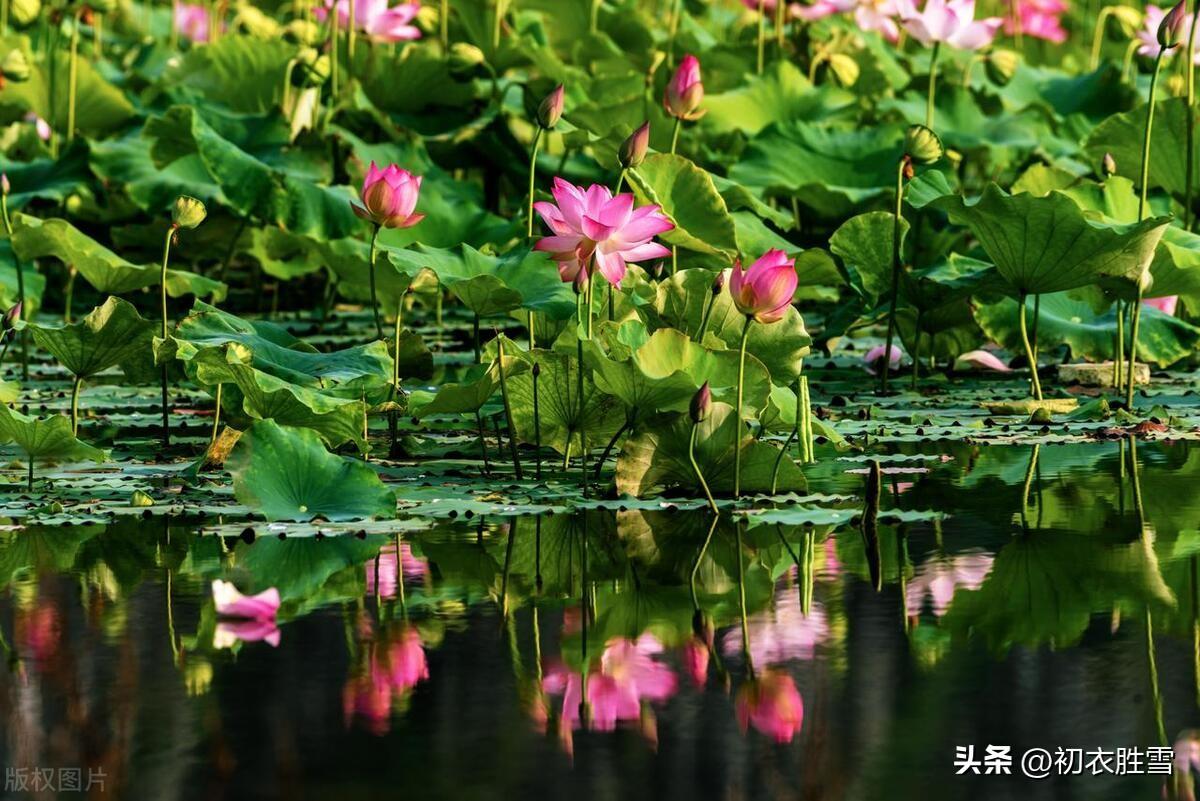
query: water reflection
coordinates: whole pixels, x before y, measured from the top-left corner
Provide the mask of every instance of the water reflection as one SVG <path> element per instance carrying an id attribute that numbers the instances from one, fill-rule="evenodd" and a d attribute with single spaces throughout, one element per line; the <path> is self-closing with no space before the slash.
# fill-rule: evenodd
<path id="1" fill-rule="evenodd" d="M 845 499 L 847 525 L 805 524 L 802 503 L 791 518 L 729 518 L 650 507 L 408 528 L 404 534 L 314 539 L 197 536 L 197 521 L 128 521 L 113 525 L 0 532 L 0 649 L 0 712 L 6 765 L 103 768 L 119 798 L 350 797 L 400 787 L 418 799 L 534 790 L 552 798 L 623 793 L 675 797 L 914 798 L 936 784 L 948 799 L 1020 784 L 955 780 L 951 766 L 955 746 L 1174 747 L 1176 775 L 1065 779 L 1072 798 L 1194 797 L 1194 772 L 1200 768 L 1200 532 L 1196 529 L 1200 451 L 1185 444 L 1106 443 L 1029 448 L 952 446 L 945 455 L 914 445 L 875 463 L 849 459 L 812 466 L 810 487 Z M 275 590 L 280 602 L 271 616 L 233 616 L 214 602 L 212 581 L 228 581 L 245 597 Z"/>

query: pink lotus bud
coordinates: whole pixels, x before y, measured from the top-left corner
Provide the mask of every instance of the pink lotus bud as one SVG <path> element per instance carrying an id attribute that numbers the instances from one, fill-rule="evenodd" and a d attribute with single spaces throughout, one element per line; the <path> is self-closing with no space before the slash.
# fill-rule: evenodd
<path id="1" fill-rule="evenodd" d="M 734 264 L 729 283 L 730 291 L 734 304 L 741 313 L 761 323 L 772 323 L 782 319 L 792 301 L 798 281 L 793 259 L 788 259 L 786 253 L 780 250 L 770 250 L 760 258 L 747 270 L 743 271 L 739 262 Z"/>
<path id="2" fill-rule="evenodd" d="M 689 412 L 692 422 L 697 424 L 703 422 L 708 416 L 711 410 L 712 402 L 712 396 L 709 383 L 706 381 L 694 395 L 690 403 Z"/>
<path id="3" fill-rule="evenodd" d="M 538 110 L 538 122 L 541 128 L 548 130 L 553 129 L 561 117 L 564 106 L 564 86 L 560 84 L 542 100 Z"/>
<path id="4" fill-rule="evenodd" d="M 622 167 L 626 169 L 635 168 L 643 162 L 649 147 L 650 125 L 648 121 L 633 132 L 623 143 L 619 152 L 619 159 Z"/>
<path id="5" fill-rule="evenodd" d="M 11 185 L 6 172 L 4 173 L 0 173 L 0 193 L 6 196 L 10 194 L 11 190 Z"/>
<path id="6" fill-rule="evenodd" d="M 1162 18 L 1157 31 L 1157 38 L 1159 46 L 1165 49 L 1173 48 L 1179 44 L 1184 34 L 1186 19 L 1186 0 L 1181 0 Z"/>
<path id="7" fill-rule="evenodd" d="M 0 321 L 0 325 L 4 331 L 12 330 L 15 326 L 17 321 L 22 320 L 22 303 L 19 301 L 7 310 Z"/>
<path id="8" fill-rule="evenodd" d="M 721 271 L 714 278 L 711 289 L 713 295 L 715 296 L 719 295 L 724 288 L 726 281 L 726 275 L 725 271 Z"/>
<path id="9" fill-rule="evenodd" d="M 1117 174 L 1117 163 L 1111 153 L 1107 152 L 1103 156 L 1101 165 L 1104 177 L 1110 177 Z"/>
<path id="10" fill-rule="evenodd" d="M 574 290 L 577 295 L 582 295 L 586 293 L 589 281 L 589 277 L 586 268 L 581 267 L 576 273 L 572 281 Z"/>
<path id="11" fill-rule="evenodd" d="M 389 228 L 409 228 L 420 222 L 426 215 L 414 212 L 418 200 L 422 178 L 415 176 L 393 164 L 381 171 L 372 160 L 366 175 L 361 192 L 362 204 L 351 202 L 352 209 L 357 216 L 377 225 Z"/>
<path id="12" fill-rule="evenodd" d="M 701 75 L 700 63 L 696 57 L 689 54 L 683 59 L 667 85 L 664 95 L 664 106 L 668 114 L 681 120 L 694 121 L 703 116 L 706 111 L 699 109 L 704 97 L 704 91 Z"/>

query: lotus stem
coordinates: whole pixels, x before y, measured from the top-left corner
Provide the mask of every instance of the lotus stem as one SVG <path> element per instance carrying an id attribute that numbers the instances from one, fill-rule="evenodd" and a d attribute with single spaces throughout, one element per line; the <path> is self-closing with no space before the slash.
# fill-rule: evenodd
<path id="1" fill-rule="evenodd" d="M 347 71 L 349 80 L 353 80 L 354 66 L 354 60 L 356 40 L 356 0 L 348 0 L 347 45 Z"/>
<path id="2" fill-rule="evenodd" d="M 1133 62 L 1133 58 L 1140 46 L 1140 40 L 1136 39 L 1130 42 L 1125 51 L 1123 58 L 1121 72 L 1122 80 L 1126 79 Z"/>
<path id="3" fill-rule="evenodd" d="M 68 98 L 66 139 L 69 145 L 73 141 L 75 132 L 77 83 L 78 83 L 78 49 L 83 6 L 74 14 L 69 46 L 68 77 Z"/>
<path id="4" fill-rule="evenodd" d="M 500 336 L 496 338 L 497 348 L 497 360 L 499 379 L 507 426 L 510 451 L 516 478 L 522 481 L 523 475 L 517 445 L 517 436 L 507 386 L 504 363 L 504 337 Z"/>
<path id="5" fill-rule="evenodd" d="M 671 147 L 670 152 L 672 155 L 676 154 L 680 130 L 681 129 L 682 119 L 677 116 L 674 121 L 672 134 Z"/>
<path id="6" fill-rule="evenodd" d="M 754 317 L 746 316 L 739 344 L 739 360 L 736 401 L 735 430 L 735 440 L 734 444 L 735 454 L 734 493 L 735 499 L 740 498 L 741 460 L 741 436 L 744 431 L 742 417 L 746 348 L 749 331 Z"/>
<path id="7" fill-rule="evenodd" d="M 757 53 L 757 63 L 756 74 L 762 75 L 764 70 L 766 30 L 766 17 L 765 0 L 758 0 L 758 30 Z"/>
<path id="8" fill-rule="evenodd" d="M 541 480 L 542 453 L 541 448 L 540 416 L 539 395 L 539 379 L 540 369 L 533 369 L 532 374 L 533 412 L 535 443 L 535 476 L 537 480 Z M 534 368 L 539 367 L 535 362 Z"/>
<path id="9" fill-rule="evenodd" d="M 1039 357 L 1039 338 L 1038 334 L 1040 317 L 1040 294 L 1034 294 L 1033 319 L 1031 329 L 1031 336 L 1033 352 L 1035 360 Z"/>
<path id="10" fill-rule="evenodd" d="M 792 441 L 798 437 L 798 430 L 795 426 L 789 433 L 775 460 L 772 472 L 771 487 L 770 491 L 772 495 L 776 494 L 778 474 L 783 460 Z"/>
<path id="11" fill-rule="evenodd" d="M 28 318 L 28 310 L 26 303 L 24 273 L 21 261 L 14 252 L 13 259 L 17 277 L 18 301 L 21 306 L 20 318 L 25 322 Z M 0 215 L 2 219 L 6 236 L 11 241 L 13 237 L 13 231 L 8 208 L 8 192 L 0 192 Z M 28 353 L 26 332 L 23 330 L 18 334 L 21 345 L 22 380 L 28 380 Z M 5 0 L 5 8 L 7 8 L 7 0 Z"/>
<path id="12" fill-rule="evenodd" d="M 530 159 L 528 187 L 527 232 L 527 238 L 533 238 L 533 223 L 535 191 L 536 162 L 542 137 L 543 129 L 539 126 L 535 133 L 532 145 Z"/>
<path id="13" fill-rule="evenodd" d="M 63 320 L 65 324 L 71 324 L 73 320 L 73 294 L 77 271 L 73 265 L 67 269 L 67 278 L 64 289 L 64 301 Z"/>
<path id="14" fill-rule="evenodd" d="M 33 455 L 28 456 L 27 485 L 28 491 L 32 492 L 34 487 L 34 466 Z"/>
<path id="15" fill-rule="evenodd" d="M 865 485 L 864 507 L 861 524 L 870 575 L 874 589 L 878 592 L 882 589 L 883 576 L 880 564 L 879 541 L 877 523 L 881 500 L 882 474 L 878 460 L 871 459 Z"/>
<path id="16" fill-rule="evenodd" d="M 473 314 L 473 350 L 475 363 L 479 363 L 481 360 L 480 323 L 480 318 L 478 313 Z"/>
<path id="17" fill-rule="evenodd" d="M 1094 71 L 1098 68 L 1099 64 L 1106 20 L 1114 12 L 1116 7 L 1110 5 L 1101 9 L 1097 16 L 1093 36 L 1090 64 L 1090 70 Z"/>
<path id="18" fill-rule="evenodd" d="M 1185 230 L 1191 230 L 1191 225 L 1194 218 L 1192 203 L 1195 133 L 1195 66 L 1193 61 L 1195 48 L 1197 25 L 1200 20 L 1200 2 L 1195 2 L 1190 26 L 1186 53 L 1182 61 L 1186 70 L 1186 99 L 1187 115 L 1185 153 L 1186 170 L 1185 183 L 1184 226 Z"/>
<path id="19" fill-rule="evenodd" d="M 1113 388 L 1119 392 L 1123 385 L 1124 362 L 1125 356 L 1125 342 L 1124 323 L 1125 311 L 1123 302 L 1118 300 L 1116 304 L 1116 337 L 1114 357 Z"/>
<path id="20" fill-rule="evenodd" d="M 717 525 L 720 519 L 718 515 L 713 518 L 706 536 L 693 562 L 689 577 L 689 587 L 693 608 L 696 612 L 700 612 L 700 605 L 697 591 L 696 590 L 696 582 L 700 567 Z"/>
<path id="21" fill-rule="evenodd" d="M 73 381 L 71 399 L 71 418 L 72 434 L 78 436 L 78 401 L 82 383 L 82 377 L 76 376 Z"/>
<path id="22" fill-rule="evenodd" d="M 933 129 L 937 67 L 938 59 L 940 51 L 940 42 L 935 42 L 932 49 L 929 75 L 925 127 Z"/>
<path id="23" fill-rule="evenodd" d="M 178 227 L 173 223 L 168 229 L 165 239 L 160 278 L 161 324 L 161 338 L 165 342 L 168 337 L 167 276 L 171 244 Z M 169 447 L 170 441 L 169 425 L 168 366 L 164 360 L 161 370 L 161 382 L 162 440 L 164 448 Z"/>
<path id="24" fill-rule="evenodd" d="M 381 226 L 375 225 L 371 235 L 369 254 L 369 280 L 372 312 L 378 340 L 384 339 L 382 326 L 379 315 L 376 286 L 376 273 L 377 241 Z"/>
<path id="25" fill-rule="evenodd" d="M 338 52 L 339 26 L 339 16 L 335 5 L 333 12 L 328 15 L 330 22 L 329 44 L 330 52 L 330 71 L 331 93 L 330 99 L 331 111 L 338 95 L 339 83 L 339 56 Z"/>
<path id="26" fill-rule="evenodd" d="M 599 14 L 602 3 L 602 0 L 592 0 L 590 18 L 590 32 L 594 34 L 598 32 L 599 26 Z"/>
<path id="27" fill-rule="evenodd" d="M 1145 218 L 1147 201 L 1152 130 L 1155 108 L 1157 86 L 1162 61 L 1167 49 L 1161 46 L 1155 59 L 1149 92 L 1146 121 L 1143 139 L 1140 190 L 1137 219 L 1140 224 Z M 1126 408 L 1132 410 L 1140 318 L 1144 288 L 1142 283 L 1139 279 L 1135 302 L 1131 310 L 1130 350 L 1126 379 Z"/>
<path id="28" fill-rule="evenodd" d="M 484 431 L 483 421 L 479 410 L 475 410 L 475 414 L 477 425 L 478 440 L 484 465 L 484 473 L 490 475 L 491 471 Z"/>
<path id="29" fill-rule="evenodd" d="M 449 7 L 449 0 L 440 0 L 439 23 L 440 42 L 444 54 L 449 54 L 449 36 L 448 29 Z"/>
<path id="30" fill-rule="evenodd" d="M 1032 348 L 1028 334 L 1026 319 L 1027 312 L 1026 307 L 1027 295 L 1022 292 L 1019 298 L 1019 328 L 1029 365 L 1031 377 L 1031 385 L 1034 396 L 1037 401 L 1043 400 L 1042 392 L 1039 379 L 1036 358 Z"/>
<path id="31" fill-rule="evenodd" d="M 1018 52 L 1023 51 L 1023 34 L 1020 15 L 1018 13 L 1017 0 L 1009 0 L 1008 5 L 1009 6 L 1010 20 L 1013 27 L 1014 43 Z"/>
<path id="32" fill-rule="evenodd" d="M 214 420 L 210 440 L 210 448 L 214 446 L 217 440 L 220 422 L 223 383 L 217 382 L 214 410 Z"/>
<path id="33" fill-rule="evenodd" d="M 682 13 L 682 0 L 673 0 L 672 10 L 670 17 L 668 36 L 667 65 L 673 67 L 675 64 L 675 42 Z"/>
<path id="34" fill-rule="evenodd" d="M 898 288 L 901 265 L 900 243 L 903 208 L 904 180 L 905 172 L 909 162 L 907 157 L 902 157 L 898 166 L 896 184 L 896 198 L 894 216 L 892 250 L 892 276 L 885 348 L 883 356 L 883 365 L 880 371 L 881 379 L 880 391 L 885 395 L 888 390 L 888 380 L 890 371 L 892 346 L 895 328 L 895 321 L 898 299 Z"/>
<path id="35" fill-rule="evenodd" d="M 811 405 L 808 380 L 807 376 L 802 376 L 799 380 L 800 397 L 799 401 L 802 418 L 801 436 L 803 437 L 803 454 L 805 463 L 815 462 L 815 446 L 813 438 Z"/>
<path id="36" fill-rule="evenodd" d="M 585 433 L 584 369 L 583 350 L 583 339 L 577 337 L 577 349 L 578 369 L 577 382 L 578 404 L 578 428 L 581 446 L 580 450 L 581 474 L 584 498 L 588 498 L 587 451 Z"/>
<path id="37" fill-rule="evenodd" d="M 775 25 L 776 43 L 778 50 L 778 56 L 781 61 L 785 56 L 784 50 L 785 40 L 785 3 L 781 2 L 776 2 Z"/>
<path id="38" fill-rule="evenodd" d="M 709 487 L 697 462 L 695 456 L 695 448 L 699 423 L 693 423 L 690 435 L 689 444 L 689 461 L 704 493 L 709 506 L 715 514 L 719 514 L 719 510 L 716 504 Z"/>
<path id="39" fill-rule="evenodd" d="M 911 372 L 911 389 L 916 392 L 919 376 L 921 336 L 921 312 L 918 308 L 913 337 L 912 369 Z"/>
<path id="40" fill-rule="evenodd" d="M 636 416 L 636 409 L 633 409 L 627 416 L 621 427 L 616 431 L 607 444 L 593 472 L 593 478 L 598 481 L 600 479 L 603 467 L 620 437 L 630 428 Z"/>
<path id="41" fill-rule="evenodd" d="M 104 14 L 99 12 L 94 12 L 93 19 L 93 52 L 94 58 L 98 60 L 102 58 L 103 54 L 103 26 Z"/>
<path id="42" fill-rule="evenodd" d="M 619 172 L 618 178 L 613 193 L 614 196 L 618 195 L 623 187 L 626 174 L 626 169 L 622 168 Z"/>
<path id="43" fill-rule="evenodd" d="M 701 323 L 695 341 L 699 344 L 703 344 L 703 339 L 707 329 L 713 307 L 714 307 L 718 293 L 714 293 L 710 292 L 707 304 L 703 313 Z"/>
<path id="44" fill-rule="evenodd" d="M 535 341 L 534 318 L 534 311 L 530 308 L 527 312 L 527 324 L 528 334 L 529 350 L 532 351 L 536 348 Z"/>
<path id="45" fill-rule="evenodd" d="M 495 0 L 495 13 L 493 22 L 492 39 L 492 45 L 494 50 L 498 50 L 500 43 L 503 20 L 506 11 L 507 0 Z"/>

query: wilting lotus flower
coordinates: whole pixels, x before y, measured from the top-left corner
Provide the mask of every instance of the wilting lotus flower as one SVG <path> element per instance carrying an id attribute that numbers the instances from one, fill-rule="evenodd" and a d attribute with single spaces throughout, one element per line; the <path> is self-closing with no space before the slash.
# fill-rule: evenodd
<path id="1" fill-rule="evenodd" d="M 586 190 L 555 177 L 552 191 L 556 203 L 538 202 L 534 207 L 554 235 L 538 240 L 534 249 L 549 253 L 557 263 L 562 281 L 574 281 L 581 268 L 594 262 L 595 268 L 614 286 L 619 287 L 628 263 L 669 256 L 670 250 L 650 240 L 656 235 L 673 228 L 674 224 L 654 204 L 635 208 L 633 194 L 619 194 L 615 198 L 605 186 L 593 185 Z"/>
<path id="2" fill-rule="evenodd" d="M 411 24 L 420 11 L 420 4 L 416 2 L 404 2 L 394 7 L 388 8 L 388 0 L 355 0 L 355 18 L 359 29 L 372 38 L 387 42 L 395 42 L 419 39 L 422 35 L 420 29 Z M 336 4 L 339 26 L 345 29 L 349 21 L 349 0 L 338 0 Z M 322 22 L 327 18 L 332 2 L 315 8 L 315 16 Z"/>
<path id="3" fill-rule="evenodd" d="M 666 87 L 664 95 L 664 106 L 668 114 L 678 119 L 690 121 L 699 120 L 706 112 L 700 106 L 704 97 L 704 89 L 701 76 L 700 61 L 694 56 L 690 54 L 684 57 Z"/>
<path id="4" fill-rule="evenodd" d="M 607 643 L 598 668 L 589 673 L 587 685 L 587 701 L 591 712 L 590 728 L 600 731 L 613 731 L 619 721 L 635 721 L 640 718 L 642 701 L 666 702 L 677 690 L 677 679 L 669 667 L 653 658 L 662 652 L 663 646 L 653 635 L 645 634 L 635 640 L 624 638 L 613 638 Z M 569 670 L 564 666 L 556 666 L 547 673 L 543 689 L 552 694 L 563 694 L 562 720 L 570 729 L 580 726 L 579 708 L 582 697 L 582 679 L 578 672 Z"/>
<path id="5" fill-rule="evenodd" d="M 974 21 L 975 9 L 975 0 L 927 0 L 923 9 L 918 13 L 913 0 L 898 0 L 900 18 L 905 28 L 913 38 L 927 46 L 944 43 L 957 49 L 977 50 L 990 44 L 1004 20 L 998 17 L 987 18 L 979 21 Z"/>
<path id="6" fill-rule="evenodd" d="M 999 372 L 1011 372 L 1011 368 L 988 350 L 974 350 L 959 355 L 955 362 L 955 369 L 966 369 L 973 368 L 991 370 Z"/>
<path id="7" fill-rule="evenodd" d="M 898 41 L 899 35 L 899 26 L 897 19 L 899 12 L 899 5 L 897 0 L 861 0 L 853 6 L 855 21 L 859 28 L 865 31 L 877 31 L 888 41 L 894 43 Z"/>
<path id="8" fill-rule="evenodd" d="M 1153 298 L 1143 300 L 1143 305 L 1152 307 L 1168 315 L 1174 315 L 1175 313 L 1178 301 L 1178 296 L 1165 296 L 1167 297 Z"/>
<path id="9" fill-rule="evenodd" d="M 746 270 L 742 270 L 740 263 L 735 263 L 729 281 L 729 288 L 734 304 L 741 313 L 761 323 L 769 324 L 782 319 L 791 303 L 798 281 L 793 259 L 789 259 L 786 253 L 780 250 L 769 250 Z"/>
<path id="10" fill-rule="evenodd" d="M 772 666 L 791 660 L 810 660 L 814 658 L 816 648 L 829 637 L 829 628 L 823 607 L 814 601 L 807 616 L 803 613 L 798 594 L 792 589 L 778 593 L 773 609 L 765 610 L 750 617 L 748 623 L 751 662 L 756 666 Z M 741 630 L 733 629 L 725 633 L 722 642 L 722 650 L 728 657 L 741 653 L 743 646 Z"/>
<path id="11" fill-rule="evenodd" d="M 218 616 L 246 620 L 274 620 L 280 604 L 279 591 L 273 587 L 252 596 L 243 595 L 232 583 L 214 579 L 212 583 L 212 590 L 215 608 Z"/>
<path id="12" fill-rule="evenodd" d="M 174 29 L 193 42 L 207 43 L 209 34 L 209 22 L 207 9 L 203 4 L 176 3 L 174 7 Z"/>
<path id="13" fill-rule="evenodd" d="M 877 373 L 886 350 L 885 346 L 881 345 L 869 350 L 864 358 L 867 371 L 874 376 Z M 893 371 L 898 369 L 904 352 L 898 347 L 893 345 L 890 352 L 889 365 L 889 369 Z"/>
<path id="14" fill-rule="evenodd" d="M 932 599 L 934 615 L 940 616 L 946 612 L 958 588 L 973 590 L 981 585 L 991 569 L 993 558 L 989 555 L 979 551 L 970 551 L 951 557 L 939 556 L 923 564 L 917 571 L 914 577 L 907 585 L 906 605 L 909 613 L 914 615 L 919 613 L 927 596 Z"/>
<path id="15" fill-rule="evenodd" d="M 404 579 L 422 579 L 429 571 L 425 560 L 414 557 L 408 543 L 402 541 L 399 545 L 399 556 L 395 546 L 387 546 L 381 550 L 378 556 L 364 564 L 367 595 L 376 595 L 378 585 L 378 595 L 382 598 L 389 599 L 396 596 L 400 581 Z"/>
<path id="16" fill-rule="evenodd" d="M 1061 16 L 1068 10 L 1067 0 L 1009 0 L 1016 3 L 1015 14 L 1005 19 L 1004 29 L 1007 34 L 1013 35 L 1019 32 L 1023 35 L 1041 39 L 1056 43 L 1063 43 L 1067 38 L 1067 32 L 1062 26 Z"/>
<path id="17" fill-rule="evenodd" d="M 738 720 L 743 732 L 751 725 L 760 732 L 774 738 L 777 743 L 789 743 L 800 730 L 803 722 L 803 702 L 791 676 L 783 671 L 764 670 L 754 679 L 746 683 L 739 689 L 735 703 Z"/>
<path id="18" fill-rule="evenodd" d="M 347 727 L 357 718 L 363 721 L 368 730 L 377 735 L 386 733 L 393 702 L 403 698 L 419 683 L 427 679 L 429 674 L 426 656 L 420 634 L 415 628 L 403 627 L 398 635 L 385 645 L 371 646 L 371 654 L 365 672 L 350 679 L 343 691 L 343 710 Z"/>
<path id="19" fill-rule="evenodd" d="M 419 196 L 422 179 L 393 164 L 381 171 L 372 160 L 365 176 L 361 192 L 362 204 L 351 202 L 352 210 L 360 218 L 388 228 L 406 228 L 414 226 L 424 218 L 424 214 L 414 212 Z"/>
<path id="20" fill-rule="evenodd" d="M 1143 26 L 1138 32 L 1137 36 L 1141 44 L 1137 51 L 1139 55 L 1152 58 L 1157 56 L 1161 48 L 1159 40 L 1159 32 L 1163 27 L 1164 20 L 1171 10 L 1151 5 L 1146 5 Z M 1165 59 L 1171 58 L 1176 51 L 1168 48 L 1163 54 Z M 1193 56 L 1194 63 L 1200 64 L 1200 47 Z"/>

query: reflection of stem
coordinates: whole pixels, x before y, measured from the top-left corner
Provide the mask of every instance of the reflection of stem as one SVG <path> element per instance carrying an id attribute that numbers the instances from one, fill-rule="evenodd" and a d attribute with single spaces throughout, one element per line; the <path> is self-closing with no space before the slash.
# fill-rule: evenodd
<path id="1" fill-rule="evenodd" d="M 880 557 L 877 521 L 880 503 L 882 475 L 878 460 L 871 460 L 866 483 L 864 509 L 861 527 L 864 539 L 865 551 L 873 586 L 878 593 L 882 588 L 882 573 L 880 565 Z"/>
<path id="2" fill-rule="evenodd" d="M 700 607 L 696 585 L 698 573 L 702 562 L 713 536 L 720 517 L 714 516 L 707 534 L 695 559 L 689 577 L 689 588 L 694 610 L 699 611 Z"/>
<path id="3" fill-rule="evenodd" d="M 166 571 L 166 610 L 168 633 L 175 665 L 179 659 L 179 650 L 177 642 L 173 615 L 172 592 L 172 573 L 169 567 Z"/>
<path id="4" fill-rule="evenodd" d="M 695 448 L 699 423 L 693 423 L 689 441 L 689 460 L 710 507 L 715 514 L 719 514 L 719 510 L 716 504 L 709 487 L 695 458 Z"/>
<path id="5" fill-rule="evenodd" d="M 1021 518 L 1023 528 L 1027 528 L 1026 517 L 1029 494 L 1038 461 L 1040 448 L 1040 444 L 1033 444 L 1031 454 L 1023 482 L 1021 502 Z"/>
<path id="6" fill-rule="evenodd" d="M 754 676 L 754 666 L 750 646 L 746 602 L 741 524 L 737 522 L 735 526 L 736 536 L 736 548 L 737 570 L 739 597 L 739 607 L 743 650 L 749 675 L 752 680 Z"/>
<path id="7" fill-rule="evenodd" d="M 1155 719 L 1159 744 L 1165 747 L 1168 743 L 1163 715 L 1162 699 L 1159 685 L 1152 616 L 1151 609 L 1147 606 L 1145 613 L 1148 670 L 1151 686 L 1151 693 L 1154 707 Z"/>
<path id="8" fill-rule="evenodd" d="M 490 475 L 490 465 L 488 456 L 488 452 L 484 435 L 484 430 L 481 413 L 477 409 L 475 414 L 477 425 L 478 438 L 484 466 L 484 472 Z"/>
<path id="9" fill-rule="evenodd" d="M 1136 438 L 1131 437 L 1129 442 L 1130 446 L 1130 475 L 1133 492 L 1133 497 L 1135 509 L 1139 523 L 1139 534 L 1144 526 L 1145 522 L 1138 464 L 1137 449 L 1137 443 Z"/>
<path id="10" fill-rule="evenodd" d="M 742 418 L 745 363 L 747 339 L 753 318 L 747 314 L 739 342 L 739 360 L 737 385 L 734 446 L 735 451 L 734 494 L 735 499 L 740 498 L 741 490 L 741 462 L 742 450 L 741 443 L 744 426 Z"/>
<path id="11" fill-rule="evenodd" d="M 506 547 L 504 564 L 502 573 L 501 592 L 501 613 L 502 619 L 508 619 L 508 595 L 507 591 L 512 557 L 515 539 L 515 525 L 509 528 Z"/>
<path id="12" fill-rule="evenodd" d="M 1190 585 L 1193 650 L 1193 678 L 1196 695 L 1196 704 L 1200 708 L 1200 557 L 1192 556 L 1190 560 Z"/>

